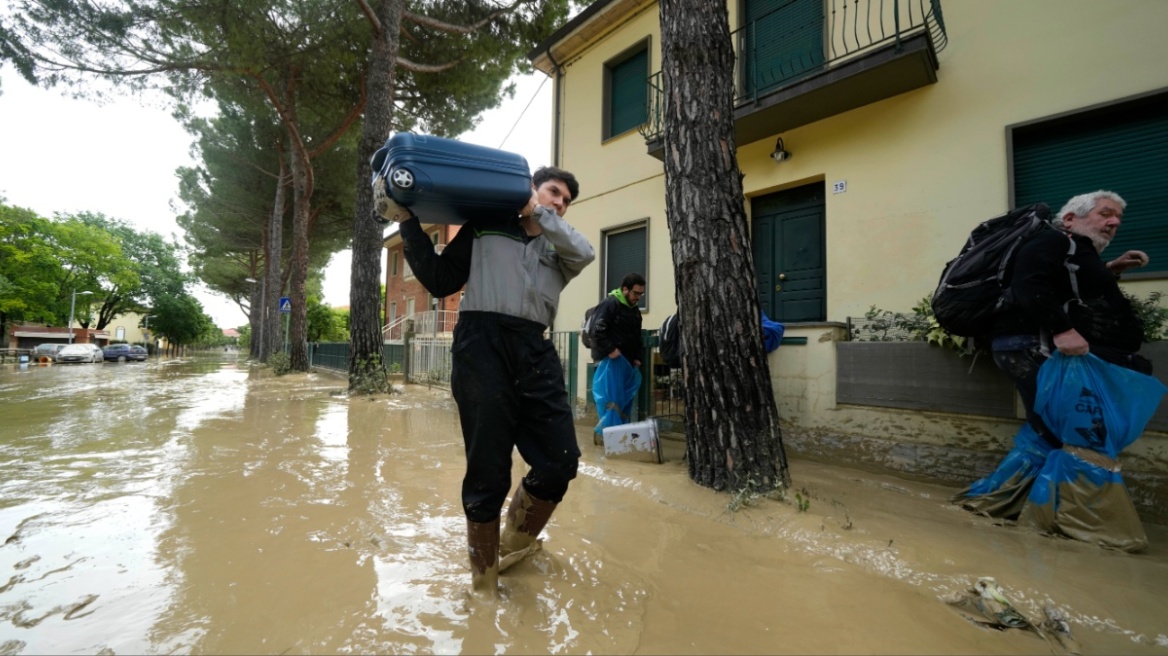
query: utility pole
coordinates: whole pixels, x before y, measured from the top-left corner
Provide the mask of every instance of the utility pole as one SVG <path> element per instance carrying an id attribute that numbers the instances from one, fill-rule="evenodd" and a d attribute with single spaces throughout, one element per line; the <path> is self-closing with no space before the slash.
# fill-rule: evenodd
<path id="1" fill-rule="evenodd" d="M 72 292 L 70 314 L 68 329 L 69 332 L 68 337 L 68 344 L 72 344 L 74 332 L 73 327 L 75 312 L 76 297 L 78 294 L 85 295 L 90 295 L 94 293 L 91 291 L 86 291 L 78 292 L 75 287 Z"/>

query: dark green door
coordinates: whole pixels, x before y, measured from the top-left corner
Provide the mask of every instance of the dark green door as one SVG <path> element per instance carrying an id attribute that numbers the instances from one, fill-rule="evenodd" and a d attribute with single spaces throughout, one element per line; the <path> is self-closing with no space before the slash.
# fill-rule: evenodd
<path id="1" fill-rule="evenodd" d="M 818 183 L 754 199 L 752 203 L 752 241 L 760 303 L 764 312 L 772 319 L 783 322 L 826 321 L 825 234 L 824 184 Z"/>
<path id="2" fill-rule="evenodd" d="M 824 61 L 823 34 L 824 19 L 823 0 L 745 0 L 742 51 L 745 98 L 750 98 L 793 82 L 820 68 Z"/>

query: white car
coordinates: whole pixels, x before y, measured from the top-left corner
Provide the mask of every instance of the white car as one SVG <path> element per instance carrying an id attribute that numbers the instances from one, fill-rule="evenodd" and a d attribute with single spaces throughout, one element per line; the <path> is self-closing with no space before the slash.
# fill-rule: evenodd
<path id="1" fill-rule="evenodd" d="M 57 363 L 82 362 L 99 363 L 104 361 L 104 356 L 102 350 L 94 344 L 75 344 L 67 345 L 57 353 L 56 359 Z"/>

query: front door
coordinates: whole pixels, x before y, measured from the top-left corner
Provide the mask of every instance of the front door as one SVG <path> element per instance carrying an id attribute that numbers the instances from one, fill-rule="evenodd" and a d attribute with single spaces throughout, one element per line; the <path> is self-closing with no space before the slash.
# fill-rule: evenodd
<path id="1" fill-rule="evenodd" d="M 769 318 L 782 322 L 826 321 L 825 220 L 824 183 L 816 183 L 752 199 L 752 242 L 760 304 Z"/>

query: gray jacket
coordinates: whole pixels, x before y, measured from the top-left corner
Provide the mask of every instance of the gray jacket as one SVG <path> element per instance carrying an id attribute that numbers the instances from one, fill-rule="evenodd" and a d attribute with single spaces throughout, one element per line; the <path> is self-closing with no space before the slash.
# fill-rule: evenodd
<path id="1" fill-rule="evenodd" d="M 439 255 L 416 217 L 400 224 L 407 259 L 415 276 L 432 295 L 442 297 L 455 293 L 465 285 L 465 293 L 459 311 L 479 311 L 500 313 L 533 321 L 545 326 L 551 326 L 557 313 L 560 293 L 569 281 L 580 273 L 595 257 L 594 250 L 586 238 L 552 210 L 539 206 L 533 215 L 543 230 L 537 237 L 528 237 L 516 217 L 494 221 L 478 221 L 464 226 Z"/>

